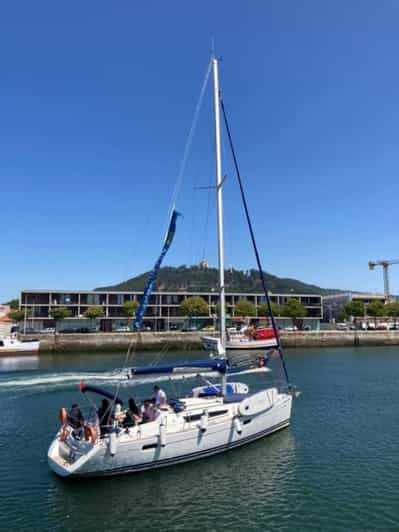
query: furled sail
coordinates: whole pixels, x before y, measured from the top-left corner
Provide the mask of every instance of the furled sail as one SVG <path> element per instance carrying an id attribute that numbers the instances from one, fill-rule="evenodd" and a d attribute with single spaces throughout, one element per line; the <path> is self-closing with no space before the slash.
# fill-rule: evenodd
<path id="1" fill-rule="evenodd" d="M 141 298 L 140 304 L 137 310 L 135 318 L 135 326 L 138 331 L 141 327 L 145 311 L 149 301 L 153 286 L 158 274 L 163 260 L 173 240 L 176 229 L 176 223 L 177 219 L 180 214 L 175 210 L 173 210 L 170 221 L 169 227 L 165 239 L 161 253 L 155 265 L 148 278 L 147 283 Z"/>
<path id="2" fill-rule="evenodd" d="M 201 373 L 204 371 L 213 371 L 219 373 L 225 373 L 227 368 L 226 365 L 226 361 L 223 359 L 213 358 L 215 359 L 204 360 L 200 360 L 189 362 L 161 365 L 155 366 L 135 367 L 130 370 L 132 377 L 146 375 L 168 374 Z"/>

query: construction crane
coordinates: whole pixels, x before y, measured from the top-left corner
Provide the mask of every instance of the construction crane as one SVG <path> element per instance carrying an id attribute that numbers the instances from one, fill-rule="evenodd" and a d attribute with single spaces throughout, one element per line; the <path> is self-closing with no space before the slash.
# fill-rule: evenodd
<path id="1" fill-rule="evenodd" d="M 384 286 L 384 293 L 387 300 L 389 300 L 390 295 L 388 270 L 389 266 L 395 264 L 399 264 L 399 260 L 381 260 L 377 261 L 369 261 L 368 265 L 370 270 L 372 270 L 377 266 L 382 266 L 383 270 Z"/>

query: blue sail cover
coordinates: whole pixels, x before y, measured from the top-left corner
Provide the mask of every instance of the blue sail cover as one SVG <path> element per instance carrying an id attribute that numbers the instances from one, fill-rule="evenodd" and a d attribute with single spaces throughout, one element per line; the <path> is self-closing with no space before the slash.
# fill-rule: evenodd
<path id="1" fill-rule="evenodd" d="M 135 326 L 138 331 L 141 327 L 144 314 L 149 301 L 153 286 L 159 272 L 163 260 L 173 240 L 175 234 L 177 217 L 181 214 L 174 210 L 173 210 L 168 230 L 161 253 L 151 273 L 150 274 L 140 302 L 140 305 L 137 310 L 135 318 Z"/>
<path id="2" fill-rule="evenodd" d="M 131 376 L 158 374 L 170 374 L 183 373 L 186 369 L 191 373 L 195 372 L 214 371 L 220 373 L 225 373 L 227 368 L 225 359 L 214 359 L 204 360 L 199 360 L 190 362 L 173 364 L 155 366 L 137 367 L 131 369 Z"/>

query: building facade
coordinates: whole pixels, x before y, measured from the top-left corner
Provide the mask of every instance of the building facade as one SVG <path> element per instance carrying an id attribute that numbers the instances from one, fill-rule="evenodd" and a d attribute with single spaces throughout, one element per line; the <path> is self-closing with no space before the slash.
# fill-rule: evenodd
<path id="1" fill-rule="evenodd" d="M 29 290 L 23 290 L 20 295 L 20 308 L 30 308 L 29 326 L 36 330 L 54 326 L 49 313 L 51 308 L 59 306 L 66 307 L 70 310 L 71 317 L 62 322 L 60 329 L 70 331 L 88 326 L 88 321 L 84 316 L 85 311 L 92 305 L 99 305 L 103 307 L 103 317 L 99 321 L 98 325 L 102 331 L 109 332 L 128 327 L 132 328 L 132 320 L 124 317 L 123 306 L 126 301 L 140 301 L 142 292 L 94 291 Z M 199 327 L 215 325 L 216 317 L 216 308 L 220 295 L 216 292 L 187 292 L 183 291 L 169 292 L 156 291 L 151 294 L 143 323 L 144 327 L 153 330 L 175 330 L 187 327 L 187 319 L 180 315 L 180 304 L 186 299 L 193 296 L 201 296 L 208 305 L 208 315 L 194 320 Z M 270 294 L 272 302 L 283 305 L 293 298 L 300 300 L 307 310 L 307 315 L 304 319 L 304 324 L 307 328 L 318 329 L 323 315 L 323 306 L 322 295 L 293 294 Z M 235 305 L 241 300 L 247 300 L 253 303 L 256 309 L 265 302 L 265 296 L 261 294 L 247 293 L 226 293 L 226 311 L 231 320 L 239 319 L 235 314 Z M 289 326 L 291 322 L 290 318 L 277 317 L 280 327 Z M 256 319 L 257 315 L 250 318 Z"/>
<path id="2" fill-rule="evenodd" d="M 323 315 L 326 321 L 332 321 L 336 320 L 338 315 L 343 312 L 346 304 L 352 301 L 361 301 L 366 305 L 373 301 L 379 301 L 384 304 L 388 301 L 386 295 L 375 293 L 360 293 L 348 291 L 326 296 L 323 297 Z"/>

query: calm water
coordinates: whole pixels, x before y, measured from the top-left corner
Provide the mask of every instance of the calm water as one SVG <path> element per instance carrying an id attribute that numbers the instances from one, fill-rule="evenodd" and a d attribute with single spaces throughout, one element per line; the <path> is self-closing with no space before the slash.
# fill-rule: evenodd
<path id="1" fill-rule="evenodd" d="M 82 378 L 99 383 L 103 374 L 123 365 L 123 355 L 82 355 L 0 360 L 0 530 L 68 531 L 127 530 L 221 530 L 237 531 L 246 530 L 399 530 L 399 348 L 371 348 L 295 350 L 286 354 L 292 379 L 303 392 L 294 405 L 291 428 L 245 447 L 211 458 L 152 472 L 114 478 L 68 482 L 58 479 L 48 468 L 46 460 L 47 448 L 58 427 L 58 409 L 78 397 L 77 384 Z M 138 385 L 133 391 L 139 396 L 149 392 L 149 385 Z M 259 376 L 246 379 L 253 389 L 260 385 Z M 187 390 L 187 384 L 177 384 L 178 393 Z M 126 397 L 133 392 L 123 387 L 121 395 Z M 144 355 L 139 355 L 137 361 L 144 360 Z"/>

